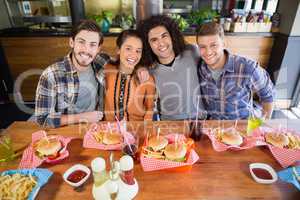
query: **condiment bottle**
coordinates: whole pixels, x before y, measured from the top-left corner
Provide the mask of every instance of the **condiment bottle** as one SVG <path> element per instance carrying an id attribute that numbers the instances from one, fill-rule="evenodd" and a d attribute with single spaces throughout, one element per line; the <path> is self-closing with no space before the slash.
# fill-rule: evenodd
<path id="1" fill-rule="evenodd" d="M 92 159 L 91 166 L 93 173 L 94 181 L 94 185 L 97 187 L 98 187 L 104 184 L 108 179 L 107 173 L 106 170 L 106 163 L 104 159 L 100 157 L 98 157 L 93 160 Z"/>
<path id="2" fill-rule="evenodd" d="M 110 179 L 107 184 L 107 189 L 110 195 L 110 197 L 112 200 L 116 199 L 118 194 L 119 188 L 118 182 L 119 176 L 118 170 L 115 169 L 117 168 L 114 168 L 110 170 L 109 175 L 109 179 Z"/>
<path id="3" fill-rule="evenodd" d="M 134 169 L 133 171 L 134 163 L 132 157 L 127 155 L 125 155 L 121 157 L 120 162 L 120 168 L 121 172 L 120 174 L 121 178 L 124 183 L 129 185 L 133 185 L 135 184 L 134 175 Z"/>

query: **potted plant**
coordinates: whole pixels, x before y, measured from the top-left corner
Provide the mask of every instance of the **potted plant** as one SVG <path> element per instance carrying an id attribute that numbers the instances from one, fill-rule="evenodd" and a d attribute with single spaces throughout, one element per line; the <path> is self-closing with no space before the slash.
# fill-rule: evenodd
<path id="1" fill-rule="evenodd" d="M 128 14 L 123 13 L 116 15 L 116 16 L 113 20 L 113 26 L 117 26 L 120 27 L 124 30 L 130 29 L 133 25 L 134 25 L 135 21 L 134 17 L 130 14 Z"/>
<path id="2" fill-rule="evenodd" d="M 212 21 L 216 20 L 219 16 L 219 14 L 215 11 L 209 8 L 202 8 L 204 9 L 195 10 L 197 11 L 192 11 L 190 14 L 189 20 L 191 25 L 198 26 L 206 22 Z"/>
<path id="3" fill-rule="evenodd" d="M 110 26 L 112 23 L 112 19 L 113 13 L 110 11 L 105 10 L 100 13 L 102 14 L 97 15 L 93 15 L 87 18 L 89 18 L 95 20 L 99 25 L 101 27 L 101 31 L 105 33 L 109 31 Z"/>
<path id="4" fill-rule="evenodd" d="M 177 14 L 170 14 L 170 17 L 177 22 L 178 26 L 181 31 L 183 31 L 189 27 L 189 22 L 188 24 L 187 20 L 184 19 L 181 15 Z"/>

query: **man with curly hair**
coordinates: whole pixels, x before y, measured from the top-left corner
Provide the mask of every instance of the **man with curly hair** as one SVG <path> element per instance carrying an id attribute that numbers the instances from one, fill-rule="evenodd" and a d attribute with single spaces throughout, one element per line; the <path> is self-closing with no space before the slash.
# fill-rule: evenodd
<path id="1" fill-rule="evenodd" d="M 147 65 L 150 66 L 150 73 L 152 73 L 155 78 L 159 101 L 157 106 L 162 120 L 182 120 L 196 117 L 197 113 L 197 107 L 198 101 L 202 109 L 202 105 L 201 100 L 197 101 L 197 97 L 199 94 L 199 81 L 197 75 L 197 64 L 200 58 L 197 46 L 185 43 L 184 38 L 178 27 L 177 23 L 166 15 L 159 15 L 157 16 L 153 16 L 140 22 L 138 29 L 142 34 L 147 57 L 146 60 Z"/>

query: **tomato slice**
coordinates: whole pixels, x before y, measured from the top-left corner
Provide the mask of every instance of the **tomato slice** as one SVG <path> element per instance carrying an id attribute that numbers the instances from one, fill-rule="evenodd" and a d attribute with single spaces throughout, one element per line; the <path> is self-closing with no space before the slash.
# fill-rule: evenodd
<path id="1" fill-rule="evenodd" d="M 54 160 L 60 156 L 59 152 L 58 152 L 55 154 L 51 155 L 47 157 L 49 160 Z"/>

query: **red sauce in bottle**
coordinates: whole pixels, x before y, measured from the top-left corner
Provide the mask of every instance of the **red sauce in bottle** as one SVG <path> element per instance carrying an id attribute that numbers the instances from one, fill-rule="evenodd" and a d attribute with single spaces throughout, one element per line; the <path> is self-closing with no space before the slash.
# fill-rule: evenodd
<path id="1" fill-rule="evenodd" d="M 70 174 L 67 178 L 68 181 L 75 183 L 77 183 L 83 179 L 87 174 L 87 173 L 81 170 L 76 170 Z"/>
<path id="2" fill-rule="evenodd" d="M 259 168 L 253 168 L 252 170 L 253 172 L 258 178 L 267 180 L 271 180 L 273 178 L 271 174 L 267 170 Z"/>
<path id="3" fill-rule="evenodd" d="M 123 171 L 121 175 L 121 180 L 122 178 L 123 182 L 129 185 L 133 185 L 135 184 L 134 177 L 133 169 L 128 171 Z"/>

